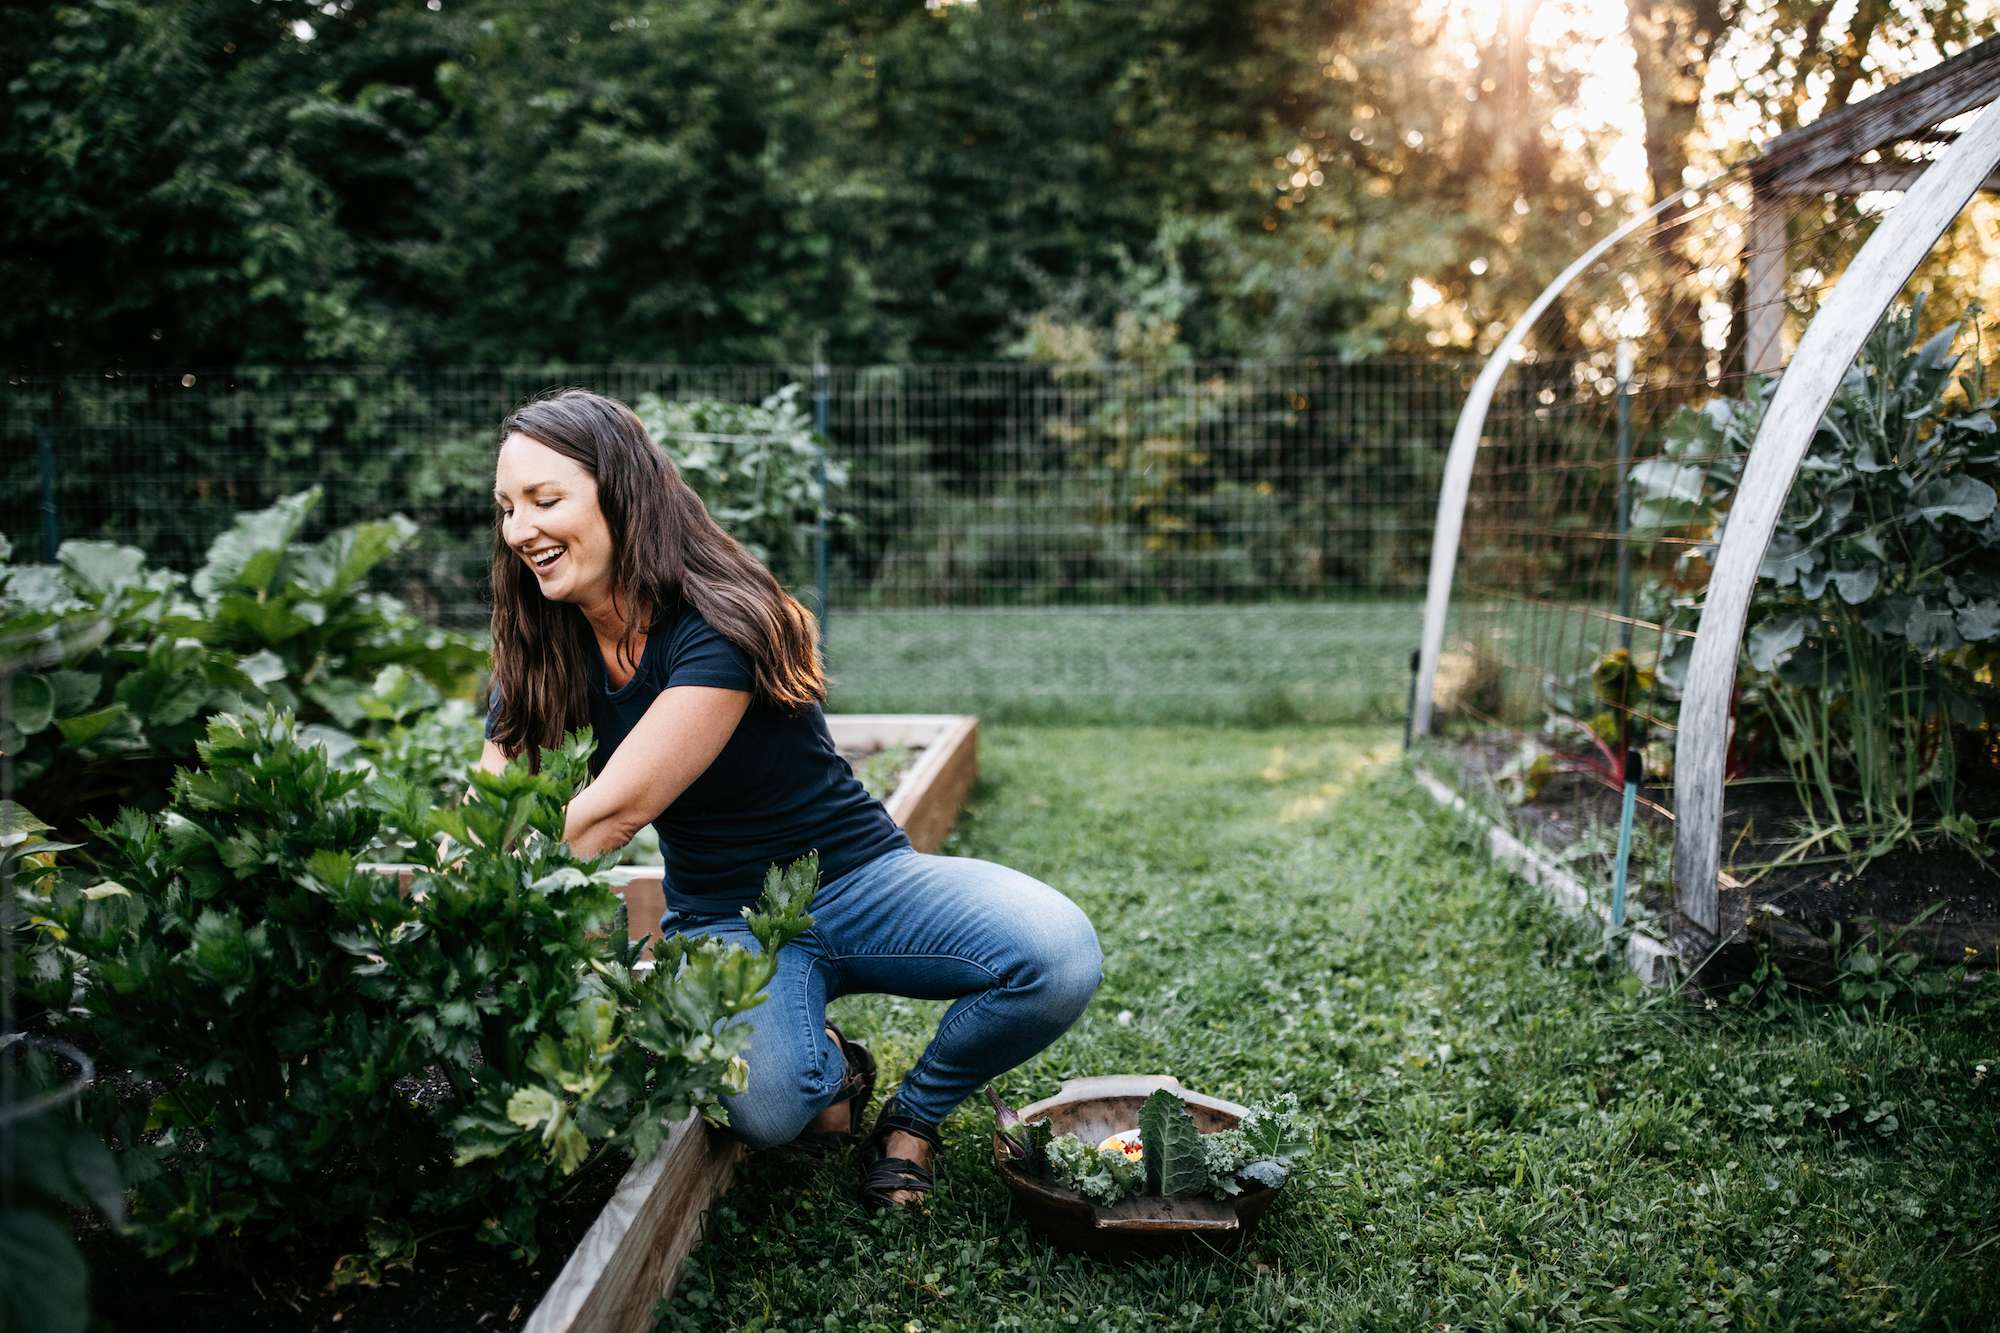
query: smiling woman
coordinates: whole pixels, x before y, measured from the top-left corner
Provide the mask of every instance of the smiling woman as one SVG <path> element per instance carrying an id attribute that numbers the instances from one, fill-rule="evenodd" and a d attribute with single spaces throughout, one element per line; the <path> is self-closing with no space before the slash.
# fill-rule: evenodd
<path id="1" fill-rule="evenodd" d="M 1089 920 L 1058 891 L 1001 865 L 919 853 L 837 752 L 821 708 L 825 690 L 813 616 L 716 523 L 627 406 L 593 393 L 573 389 L 525 405 L 505 421 L 495 468 L 496 527 L 492 563 L 494 690 L 483 765 L 493 769 L 557 745 L 565 733 L 588 725 L 596 739 L 591 782 L 569 805 L 564 838 L 584 855 L 620 847 L 648 823 L 660 832 L 666 905 L 661 931 L 750 939 L 742 911 L 755 900 L 768 870 L 817 853 L 820 876 L 809 932 L 785 946 L 751 1046 L 747 1089 L 724 1099 L 733 1132 L 756 1148 L 796 1142 L 823 1149 L 853 1140 L 875 1086 L 874 1058 L 824 1020 L 827 1001 L 846 993 L 873 992 L 955 1001 L 863 1145 L 863 1201 L 873 1206 L 913 1203 L 928 1193 L 939 1124 L 973 1090 L 1047 1046 L 1079 1016 L 1098 982 L 1102 960 Z"/>

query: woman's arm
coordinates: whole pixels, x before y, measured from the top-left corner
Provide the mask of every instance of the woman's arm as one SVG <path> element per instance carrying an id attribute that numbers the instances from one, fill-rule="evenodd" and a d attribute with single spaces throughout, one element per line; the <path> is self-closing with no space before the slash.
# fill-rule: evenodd
<path id="1" fill-rule="evenodd" d="M 508 757 L 496 741 L 488 738 L 484 743 L 484 747 L 478 765 L 481 770 L 496 774 L 503 772 L 508 762 Z"/>
<path id="2" fill-rule="evenodd" d="M 564 837 L 577 855 L 587 857 L 624 845 L 682 794 L 720 754 L 748 707 L 751 695 L 745 691 L 690 685 L 664 689 L 596 777 L 568 806 Z"/>

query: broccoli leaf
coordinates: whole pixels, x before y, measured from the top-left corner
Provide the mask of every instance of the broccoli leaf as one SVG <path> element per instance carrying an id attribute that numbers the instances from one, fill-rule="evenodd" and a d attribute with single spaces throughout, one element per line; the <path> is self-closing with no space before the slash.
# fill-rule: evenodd
<path id="1" fill-rule="evenodd" d="M 1238 1127 L 1242 1136 L 1247 1158 L 1252 1160 L 1263 1159 L 1289 1163 L 1304 1155 L 1311 1148 L 1311 1134 L 1301 1115 L 1298 1100 L 1294 1094 L 1285 1093 L 1270 1103 L 1250 1108 Z"/>

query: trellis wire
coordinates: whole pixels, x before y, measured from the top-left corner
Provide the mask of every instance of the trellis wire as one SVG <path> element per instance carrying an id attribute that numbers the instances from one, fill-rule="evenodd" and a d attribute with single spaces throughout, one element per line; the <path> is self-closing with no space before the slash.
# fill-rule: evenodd
<path id="1" fill-rule="evenodd" d="M 494 429 L 511 406 L 554 385 L 583 385 L 622 398 L 760 400 L 791 383 L 809 393 L 848 485 L 835 492 L 825 580 L 836 707 L 973 711 L 999 716 L 1390 719 L 1402 713 L 1439 462 L 1468 374 L 1458 361 L 1313 361 L 1047 367 L 1014 363 L 856 367 L 562 367 L 520 370 L 195 370 L 9 380 L 0 419 L 8 468 L 0 520 L 20 559 L 39 555 L 47 514 L 34 503 L 46 478 L 60 535 L 132 542 L 166 564 L 189 569 L 235 514 L 311 484 L 324 486 L 317 530 L 400 509 L 423 529 L 388 585 L 422 615 L 451 626 L 483 626 Z M 800 569 L 792 583 L 811 602 L 814 570 Z"/>

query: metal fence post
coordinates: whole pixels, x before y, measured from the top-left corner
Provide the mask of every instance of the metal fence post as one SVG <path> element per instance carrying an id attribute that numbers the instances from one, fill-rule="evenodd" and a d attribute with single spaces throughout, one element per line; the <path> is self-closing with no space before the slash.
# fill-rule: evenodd
<path id="1" fill-rule="evenodd" d="M 62 403 L 61 381 L 51 378 L 51 410 L 49 422 L 36 432 L 43 550 L 42 557 L 45 562 L 54 564 L 60 540 L 55 487 L 55 444 Z"/>
<path id="2" fill-rule="evenodd" d="M 829 372 L 824 353 L 825 336 L 823 332 L 815 336 L 814 377 L 814 412 L 817 454 L 815 469 L 817 500 L 815 524 L 815 578 L 821 661 L 825 664 L 828 654 L 829 591 L 829 529 L 827 452 L 829 437 Z"/>
<path id="3" fill-rule="evenodd" d="M 1631 382 L 1635 358 L 1635 346 L 1630 340 L 1620 340 L 1615 353 L 1617 424 L 1617 476 L 1616 480 L 1617 588 L 1620 642 L 1629 655 L 1633 640 L 1632 609 L 1633 599 L 1630 534 L 1631 512 L 1630 480 L 1632 443 L 1631 434 Z"/>
<path id="4" fill-rule="evenodd" d="M 37 443 L 43 558 L 44 562 L 54 563 L 60 542 L 60 536 L 55 495 L 54 427 L 44 426 L 37 431 Z"/>

